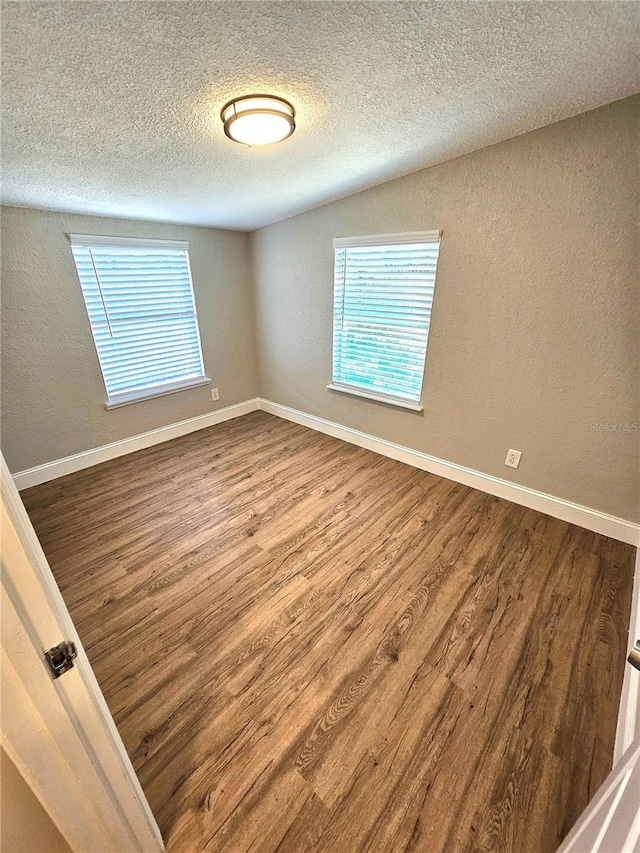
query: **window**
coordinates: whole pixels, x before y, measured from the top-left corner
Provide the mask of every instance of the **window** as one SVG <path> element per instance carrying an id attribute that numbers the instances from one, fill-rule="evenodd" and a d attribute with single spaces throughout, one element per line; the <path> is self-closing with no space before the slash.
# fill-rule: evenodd
<path id="1" fill-rule="evenodd" d="M 440 231 L 430 232 L 335 239 L 333 366 L 333 378 L 329 388 L 419 410 L 439 248 Z"/>
<path id="2" fill-rule="evenodd" d="M 205 375 L 189 263 L 188 242 L 70 235 L 70 241 L 107 393 L 107 409 L 142 399 L 208 383 Z"/>

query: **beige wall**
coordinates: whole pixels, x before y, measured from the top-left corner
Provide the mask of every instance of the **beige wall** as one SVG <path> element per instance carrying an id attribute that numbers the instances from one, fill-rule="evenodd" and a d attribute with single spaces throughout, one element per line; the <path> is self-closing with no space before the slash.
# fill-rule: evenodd
<path id="1" fill-rule="evenodd" d="M 4 750 L 0 750 L 0 804 L 1 808 L 0 827 L 0 848 L 3 853 L 69 853 L 70 848 L 53 823 Z"/>
<path id="2" fill-rule="evenodd" d="M 517 483 L 632 520 L 640 519 L 638 487 L 638 433 L 594 432 L 591 423 L 638 421 L 638 341 L 639 335 L 637 209 L 638 98 L 619 102 L 352 196 L 257 231 L 252 235 L 260 392 L 263 397 Z M 421 415 L 326 390 L 331 377 L 333 237 L 433 229 L 443 229 Z M 508 448 L 524 451 L 517 472 L 503 465 Z"/>
<path id="3" fill-rule="evenodd" d="M 639 100 L 637 96 L 352 196 L 247 235 L 234 232 L 10 208 L 2 208 L 2 446 L 10 467 L 14 472 L 248 399 L 259 393 L 269 399 L 493 475 L 632 520 L 640 518 L 638 487 L 638 432 L 594 431 L 590 424 L 640 421 L 638 370 L 637 138 Z M 105 412 L 104 391 L 66 232 L 188 239 L 206 368 L 222 398 L 214 405 L 207 386 Z M 443 232 L 421 415 L 326 390 L 331 368 L 333 236 L 439 229 Z M 508 447 L 523 450 L 522 466 L 515 472 L 502 464 Z"/>
<path id="4" fill-rule="evenodd" d="M 2 449 L 13 473 L 257 396 L 252 290 L 248 254 L 248 236 L 244 233 L 2 207 Z M 206 372 L 220 392 L 220 402 L 212 403 L 209 386 L 193 389 L 109 411 L 104 410 L 105 392 L 66 232 L 189 240 L 191 266 Z"/>

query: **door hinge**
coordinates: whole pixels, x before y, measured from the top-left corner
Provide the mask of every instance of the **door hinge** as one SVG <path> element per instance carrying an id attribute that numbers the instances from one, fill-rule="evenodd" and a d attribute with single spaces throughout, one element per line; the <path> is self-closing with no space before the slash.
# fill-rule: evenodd
<path id="1" fill-rule="evenodd" d="M 44 652 L 45 659 L 54 679 L 59 677 L 74 666 L 73 661 L 77 656 L 76 648 L 73 642 L 69 641 L 63 641 L 57 645 Z"/>

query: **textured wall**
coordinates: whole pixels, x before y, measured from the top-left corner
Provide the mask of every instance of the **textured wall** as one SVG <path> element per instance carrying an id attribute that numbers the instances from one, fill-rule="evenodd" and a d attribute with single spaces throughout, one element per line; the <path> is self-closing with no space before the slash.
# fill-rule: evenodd
<path id="1" fill-rule="evenodd" d="M 246 234 L 208 229 L 157 224 L 2 207 L 2 448 L 11 471 L 15 472 L 257 396 L 254 336 L 254 316 Z M 213 403 L 207 386 L 107 411 L 103 407 L 106 396 L 66 232 L 188 240 L 195 295 L 206 371 L 220 391 L 220 403 Z"/>
<path id="2" fill-rule="evenodd" d="M 1 786 L 0 799 L 2 818 L 0 826 L 0 847 L 4 853 L 70 853 L 70 848 L 4 750 L 0 750 L 0 774 Z"/>
<path id="3" fill-rule="evenodd" d="M 622 101 L 352 196 L 254 232 L 252 236 L 261 396 L 490 474 L 628 519 L 639 519 L 638 432 L 594 431 L 590 424 L 640 421 L 638 398 L 638 347 L 637 138 L 639 97 Z M 326 390 L 331 377 L 333 236 L 443 229 L 421 415 Z M 524 451 L 518 471 L 503 467 L 508 447 Z"/>

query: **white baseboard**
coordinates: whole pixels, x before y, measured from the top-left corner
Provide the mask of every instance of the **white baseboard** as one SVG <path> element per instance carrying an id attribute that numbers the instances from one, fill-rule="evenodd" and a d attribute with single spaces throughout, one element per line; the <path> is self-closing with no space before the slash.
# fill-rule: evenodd
<path id="1" fill-rule="evenodd" d="M 552 516 L 590 530 L 636 546 L 640 545 L 640 524 L 617 517 L 462 466 L 376 437 L 268 400 L 260 398 L 260 409 L 275 415 L 421 469 Z"/>
<path id="2" fill-rule="evenodd" d="M 621 698 L 618 717 L 614 753 L 614 764 L 619 760 L 631 744 L 636 734 L 636 728 L 638 717 L 638 707 L 640 700 L 640 672 L 627 663 L 625 669 Z M 631 651 L 636 640 L 640 638 L 640 548 L 636 554 L 635 571 L 627 654 Z"/>
<path id="3" fill-rule="evenodd" d="M 522 486 L 341 425 L 262 398 L 256 398 L 215 411 L 32 468 L 12 475 L 17 488 L 21 490 L 126 454 L 205 428 L 259 409 L 380 454 L 533 509 L 604 535 L 638 546 L 640 542 L 640 525 L 569 501 Z"/>
<path id="4" fill-rule="evenodd" d="M 162 427 L 106 445 L 34 467 L 14 474 L 13 479 L 19 491 L 92 466 L 190 433 L 241 416 L 259 409 L 259 400 L 255 398 L 231 406 Z"/>

